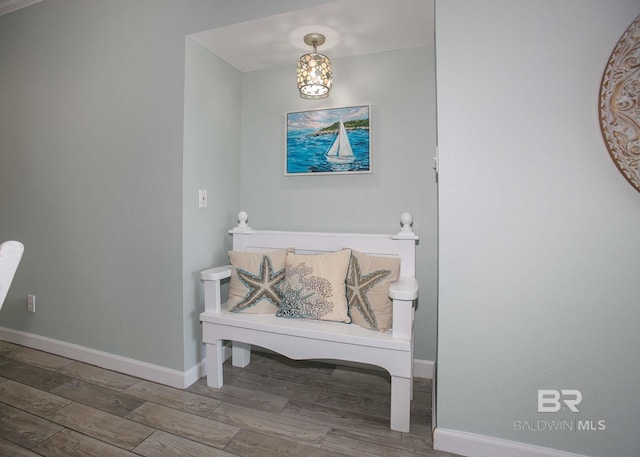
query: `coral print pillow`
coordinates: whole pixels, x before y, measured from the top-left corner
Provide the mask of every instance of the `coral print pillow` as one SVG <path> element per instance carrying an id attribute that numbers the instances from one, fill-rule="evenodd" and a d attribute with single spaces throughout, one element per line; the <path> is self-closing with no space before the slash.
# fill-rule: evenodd
<path id="1" fill-rule="evenodd" d="M 281 303 L 282 297 L 282 291 L 281 287 L 284 279 L 287 250 L 277 250 L 266 254 L 258 253 L 230 251 L 229 255 L 232 266 L 229 295 L 228 310 L 234 312 L 259 313 L 275 313 Z"/>
<path id="2" fill-rule="evenodd" d="M 346 281 L 347 289 L 348 309 L 353 322 L 363 327 L 381 331 L 385 331 L 392 327 L 392 302 L 388 294 L 389 285 L 399 277 L 400 263 L 400 258 L 373 256 L 361 253 L 353 250 Z"/>
<path id="3" fill-rule="evenodd" d="M 280 317 L 297 318 L 308 318 L 349 323 L 351 320 L 348 314 L 346 297 L 345 280 L 351 254 L 350 248 L 339 251 L 325 254 L 309 255 L 288 254 L 285 270 L 285 279 L 283 288 L 284 294 L 282 303 L 276 314 Z"/>

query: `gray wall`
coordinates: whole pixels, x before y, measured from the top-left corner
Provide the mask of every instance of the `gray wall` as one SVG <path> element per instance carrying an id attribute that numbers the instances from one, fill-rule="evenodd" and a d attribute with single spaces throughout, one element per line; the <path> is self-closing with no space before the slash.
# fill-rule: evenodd
<path id="1" fill-rule="evenodd" d="M 599 87 L 605 65 L 619 37 L 640 12 L 638 0 L 482 1 L 447 0 L 436 3 L 438 115 L 438 136 L 440 155 L 440 278 L 438 370 L 438 427 L 531 443 L 592 456 L 637 457 L 639 449 L 640 324 L 640 288 L 638 258 L 640 250 L 640 196 L 618 172 L 603 143 L 598 121 Z M 537 389 L 579 389 L 584 396 L 578 412 L 537 413 Z M 606 420 L 606 431 L 514 431 L 514 420 Z"/>
<path id="2" fill-rule="evenodd" d="M 243 74 L 242 99 L 242 124 L 240 204 L 249 214 L 251 227 L 268 229 L 339 230 L 355 232 L 394 233 L 400 229 L 399 215 L 406 210 L 414 214 L 414 229 L 421 237 L 418 249 L 417 268 L 421 289 L 416 324 L 416 358 L 435 361 L 436 343 L 436 185 L 432 168 L 435 145 L 435 78 L 433 46 L 420 48 L 332 60 L 334 71 L 334 85 L 330 98 L 318 101 L 303 100 L 297 94 L 295 83 L 295 66 Z M 285 112 L 371 103 L 371 140 L 373 155 L 373 174 L 325 176 L 284 176 Z"/>
<path id="3" fill-rule="evenodd" d="M 240 179 L 240 107 L 241 73 L 188 37 L 186 41 L 183 182 L 183 269 L 184 275 L 183 306 L 185 356 L 184 368 L 188 369 L 202 360 L 202 332 L 199 317 L 203 302 L 203 289 L 199 272 L 214 265 L 227 264 L 231 238 L 226 232 L 236 217 L 240 194 L 237 190 Z M 207 189 L 209 202 L 206 209 L 198 206 L 198 189 Z"/>
<path id="4" fill-rule="evenodd" d="M 196 222 L 186 211 L 183 225 L 183 129 L 186 34 L 318 3 L 310 0 L 286 0 L 229 2 L 222 0 L 135 0 L 48 0 L 0 17 L 0 239 L 18 238 L 27 245 L 24 259 L 1 314 L 1 325 L 180 370 L 197 357 L 192 324 L 182 320 L 194 318 L 192 271 L 203 261 L 193 255 L 190 236 Z M 27 315 L 24 302 L 27 292 L 37 295 L 37 313 Z M 192 190 L 194 183 L 184 183 L 186 193 Z M 198 151 L 184 161 L 197 160 Z M 215 217 L 228 218 L 224 209 Z M 183 259 L 183 236 L 187 238 Z M 229 225 L 233 220 L 224 220 L 220 225 Z M 217 226 L 208 215 L 209 226 Z M 215 214 L 215 204 L 207 213 Z"/>
<path id="5" fill-rule="evenodd" d="M 26 255 L 1 315 L 4 326 L 180 370 L 191 368 L 201 355 L 197 317 L 201 300 L 197 272 L 201 267 L 222 261 L 228 242 L 221 231 L 235 222 L 237 207 L 245 207 L 256 225 L 267 228 L 393 232 L 399 229 L 399 213 L 408 210 L 415 214 L 415 230 L 423 237 L 419 247 L 418 272 L 422 287 L 417 324 L 417 358 L 435 359 L 435 188 L 431 166 L 435 136 L 433 52 L 432 47 L 335 61 L 336 85 L 331 99 L 322 103 L 302 101 L 295 93 L 291 67 L 267 74 L 274 79 L 272 94 L 251 94 L 249 82 L 259 74 L 242 76 L 242 133 L 238 136 L 238 75 L 215 56 L 205 56 L 196 44 L 184 39 L 190 33 L 317 3 L 301 0 L 232 3 L 221 1 L 92 1 L 48 0 L 0 18 L 0 160 L 0 239 L 16 238 L 26 243 Z M 374 175 L 283 178 L 284 113 L 291 110 L 372 103 Z M 198 188 L 210 189 L 210 207 L 204 211 L 194 207 Z M 37 295 L 37 313 L 27 315 L 23 301 L 27 292 Z M 215 94 L 199 71 L 221 80 L 226 88 Z M 349 194 L 348 202 L 335 204 L 335 197 Z M 241 159 L 234 157 L 240 140 Z"/>

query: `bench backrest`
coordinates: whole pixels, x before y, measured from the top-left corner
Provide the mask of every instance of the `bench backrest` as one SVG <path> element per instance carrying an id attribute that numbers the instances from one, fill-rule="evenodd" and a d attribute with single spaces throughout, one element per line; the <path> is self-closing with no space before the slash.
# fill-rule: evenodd
<path id="1" fill-rule="evenodd" d="M 297 253 L 308 254 L 331 252 L 346 248 L 350 248 L 369 255 L 400 257 L 401 261 L 400 276 L 406 276 L 415 277 L 415 245 L 417 237 L 390 235 L 331 233 L 247 230 L 234 229 L 229 232 L 233 235 L 233 250 L 247 252 L 266 252 L 277 249 L 295 248 Z"/>

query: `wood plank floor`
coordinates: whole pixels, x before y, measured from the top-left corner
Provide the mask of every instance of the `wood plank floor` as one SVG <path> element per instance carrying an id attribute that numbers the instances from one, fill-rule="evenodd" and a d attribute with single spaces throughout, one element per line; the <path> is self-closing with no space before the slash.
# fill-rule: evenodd
<path id="1" fill-rule="evenodd" d="M 175 389 L 36 350 L 0 341 L 0 456 L 34 457 L 139 456 L 157 457 L 204 456 L 226 457 L 239 456 L 289 457 L 372 456 L 398 457 L 413 456 L 442 457 L 454 455 L 433 450 L 431 438 L 431 382 L 416 378 L 411 418 L 411 433 L 402 433 L 389 430 L 390 379 L 387 373 L 311 362 L 299 362 L 275 355 L 253 352 L 251 364 L 242 370 L 225 363 L 225 386 L 220 389 L 208 388 L 204 378 L 185 390 Z"/>

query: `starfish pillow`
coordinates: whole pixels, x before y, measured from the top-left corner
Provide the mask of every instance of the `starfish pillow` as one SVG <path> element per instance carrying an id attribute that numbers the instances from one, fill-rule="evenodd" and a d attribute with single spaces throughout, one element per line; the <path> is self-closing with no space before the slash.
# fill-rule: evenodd
<path id="1" fill-rule="evenodd" d="M 352 322 L 363 327 L 381 331 L 385 331 L 392 327 L 392 302 L 388 294 L 389 285 L 399 277 L 400 259 L 392 257 L 372 256 L 353 250 L 346 281 L 348 307 Z"/>
<path id="2" fill-rule="evenodd" d="M 281 304 L 282 296 L 281 286 L 284 279 L 287 250 L 278 250 L 267 253 L 238 252 L 234 251 L 229 252 L 232 269 L 229 292 L 228 310 L 232 312 L 261 313 L 275 313 Z"/>

